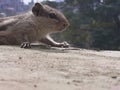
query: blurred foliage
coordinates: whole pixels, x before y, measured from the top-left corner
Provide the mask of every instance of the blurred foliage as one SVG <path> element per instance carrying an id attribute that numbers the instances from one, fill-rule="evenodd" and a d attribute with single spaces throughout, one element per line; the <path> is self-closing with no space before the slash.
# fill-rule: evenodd
<path id="1" fill-rule="evenodd" d="M 74 46 L 91 49 L 103 49 L 116 50 L 120 50 L 120 12 L 120 0 L 64 0 L 64 2 L 53 2 L 47 1 L 46 3 L 52 6 L 61 10 L 65 15 L 68 19 L 71 25 L 68 30 L 63 33 L 62 34 L 62 39 L 65 39 Z"/>

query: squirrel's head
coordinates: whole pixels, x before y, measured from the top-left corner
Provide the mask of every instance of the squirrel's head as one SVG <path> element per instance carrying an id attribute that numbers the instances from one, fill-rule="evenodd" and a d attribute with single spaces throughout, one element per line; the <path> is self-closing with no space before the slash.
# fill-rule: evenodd
<path id="1" fill-rule="evenodd" d="M 40 3 L 35 3 L 35 4 L 32 9 L 32 13 L 33 11 L 34 16 L 36 16 L 38 21 L 43 25 L 45 29 L 51 30 L 51 32 L 61 31 L 68 27 L 69 25 L 69 23 L 65 16 L 59 11 L 47 5 L 44 5 Z"/>

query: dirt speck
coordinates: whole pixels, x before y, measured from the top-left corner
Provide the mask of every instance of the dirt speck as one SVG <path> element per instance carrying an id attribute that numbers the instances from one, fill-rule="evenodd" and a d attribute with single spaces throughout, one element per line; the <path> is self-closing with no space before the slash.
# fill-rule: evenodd
<path id="1" fill-rule="evenodd" d="M 111 76 L 112 79 L 117 79 L 117 76 Z"/>
<path id="2" fill-rule="evenodd" d="M 34 88 L 37 88 L 37 85 L 34 85 Z"/>
<path id="3" fill-rule="evenodd" d="M 22 57 L 19 57 L 19 59 L 22 59 Z"/>

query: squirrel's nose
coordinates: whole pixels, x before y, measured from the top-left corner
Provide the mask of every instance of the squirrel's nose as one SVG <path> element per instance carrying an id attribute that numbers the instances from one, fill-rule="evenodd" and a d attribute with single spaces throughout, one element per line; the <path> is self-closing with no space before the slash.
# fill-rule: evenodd
<path id="1" fill-rule="evenodd" d="M 67 22 L 65 23 L 63 23 L 63 27 L 68 27 L 69 25 L 69 23 Z"/>

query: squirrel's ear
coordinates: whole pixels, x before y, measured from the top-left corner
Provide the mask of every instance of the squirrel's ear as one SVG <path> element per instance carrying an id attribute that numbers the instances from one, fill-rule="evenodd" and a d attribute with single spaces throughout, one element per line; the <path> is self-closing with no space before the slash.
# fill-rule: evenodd
<path id="1" fill-rule="evenodd" d="M 33 14 L 37 16 L 39 16 L 39 14 L 43 9 L 43 5 L 40 3 L 35 3 L 35 4 L 32 9 Z"/>
<path id="2" fill-rule="evenodd" d="M 35 5 L 34 6 L 38 7 L 42 7 L 44 6 L 40 3 L 35 3 Z"/>

